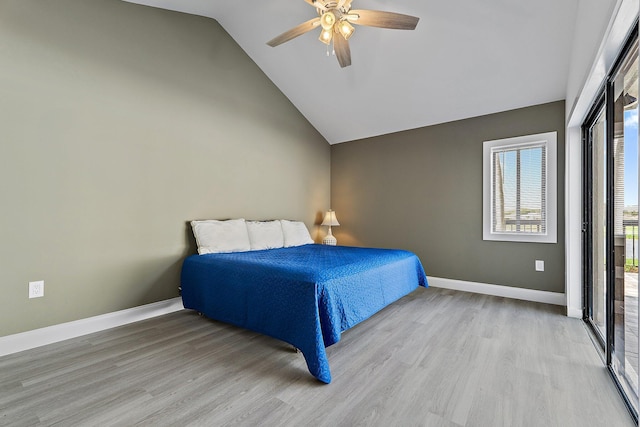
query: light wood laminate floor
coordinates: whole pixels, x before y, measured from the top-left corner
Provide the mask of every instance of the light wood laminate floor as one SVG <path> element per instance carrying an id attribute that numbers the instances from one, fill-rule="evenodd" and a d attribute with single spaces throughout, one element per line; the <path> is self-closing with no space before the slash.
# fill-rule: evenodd
<path id="1" fill-rule="evenodd" d="M 275 426 L 577 426 L 633 426 L 632 422 L 581 321 L 565 317 L 560 307 L 434 288 L 420 289 L 343 334 L 341 341 L 327 350 L 334 381 L 329 386 L 318 382 L 308 373 L 303 357 L 284 342 L 200 317 L 191 311 L 183 311 L 0 358 L 0 426 L 56 425 L 67 426 L 188 426 L 254 425 Z"/>

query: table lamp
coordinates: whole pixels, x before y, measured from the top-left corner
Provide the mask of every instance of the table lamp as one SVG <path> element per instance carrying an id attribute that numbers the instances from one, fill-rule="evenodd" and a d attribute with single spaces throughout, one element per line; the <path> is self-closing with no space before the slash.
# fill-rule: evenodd
<path id="1" fill-rule="evenodd" d="M 337 242 L 336 238 L 332 234 L 332 226 L 338 226 L 340 225 L 336 217 L 335 212 L 330 209 L 325 215 L 324 219 L 321 225 L 329 227 L 327 236 L 323 240 L 323 245 L 331 245 L 336 246 Z"/>

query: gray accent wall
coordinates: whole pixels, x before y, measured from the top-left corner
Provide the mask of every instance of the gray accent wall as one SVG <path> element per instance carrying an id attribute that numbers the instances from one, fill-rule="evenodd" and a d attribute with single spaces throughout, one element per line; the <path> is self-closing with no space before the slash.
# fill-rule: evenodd
<path id="1" fill-rule="evenodd" d="M 230 218 L 266 219 L 285 218 L 305 221 L 314 235 L 320 230 L 313 224 L 330 205 L 330 146 L 214 20 L 111 0 L 51 0 L 0 1 L 0 337 L 176 297 L 182 259 L 196 250 L 187 223 L 191 219 Z M 45 297 L 28 300 L 28 281 L 45 280 Z"/>
<path id="2" fill-rule="evenodd" d="M 331 201 L 341 226 L 333 228 L 339 244 L 409 249 L 421 257 L 427 276 L 563 293 L 565 264 L 564 253 L 564 129 L 565 101 L 551 103 L 340 144 L 331 146 Z M 558 244 L 552 244 L 482 241 L 482 157 L 483 141 L 547 132 L 558 131 Z M 535 260 L 545 260 L 545 272 L 535 272 Z"/>

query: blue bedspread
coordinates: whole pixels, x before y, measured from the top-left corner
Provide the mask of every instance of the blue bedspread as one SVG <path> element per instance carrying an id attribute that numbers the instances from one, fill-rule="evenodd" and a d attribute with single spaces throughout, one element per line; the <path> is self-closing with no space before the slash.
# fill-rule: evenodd
<path id="1" fill-rule="evenodd" d="M 310 244 L 296 247 L 224 254 L 192 255 L 185 260 L 181 275 L 182 297 L 185 308 L 197 310 L 210 318 L 240 326 L 290 343 L 303 353 L 309 370 L 317 379 L 326 383 L 332 381 L 325 348 L 339 341 L 342 332 L 364 320 L 391 303 L 413 291 L 420 285 L 427 286 L 425 273 L 418 257 L 410 252 L 399 250 L 330 246 Z"/>

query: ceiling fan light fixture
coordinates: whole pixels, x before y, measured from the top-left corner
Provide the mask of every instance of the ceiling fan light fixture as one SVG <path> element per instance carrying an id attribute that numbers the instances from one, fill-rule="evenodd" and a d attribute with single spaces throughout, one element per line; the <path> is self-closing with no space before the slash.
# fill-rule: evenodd
<path id="1" fill-rule="evenodd" d="M 336 18 L 333 12 L 329 11 L 321 15 L 321 25 L 324 30 L 330 30 L 336 22 Z"/>
<path id="2" fill-rule="evenodd" d="M 354 27 L 347 21 L 342 19 L 338 25 L 338 30 L 343 37 L 347 40 L 351 37 L 354 31 Z"/>
<path id="3" fill-rule="evenodd" d="M 322 28 L 318 39 L 327 46 L 327 55 L 329 55 L 329 48 L 333 42 L 335 56 L 337 57 L 339 65 L 343 68 L 351 65 L 351 54 L 349 44 L 349 39 L 353 34 L 355 30 L 352 24 L 356 25 L 401 30 L 414 30 L 419 20 L 418 17 L 392 12 L 373 10 L 365 10 L 351 9 L 352 0 L 305 0 L 305 2 L 315 7 L 317 13 L 316 17 L 296 26 L 267 42 L 269 46 L 274 47 L 300 36 L 320 26 Z"/>
<path id="4" fill-rule="evenodd" d="M 328 45 L 331 43 L 332 38 L 333 34 L 331 30 L 332 29 L 323 29 L 320 34 L 319 39 L 322 42 Z"/>

